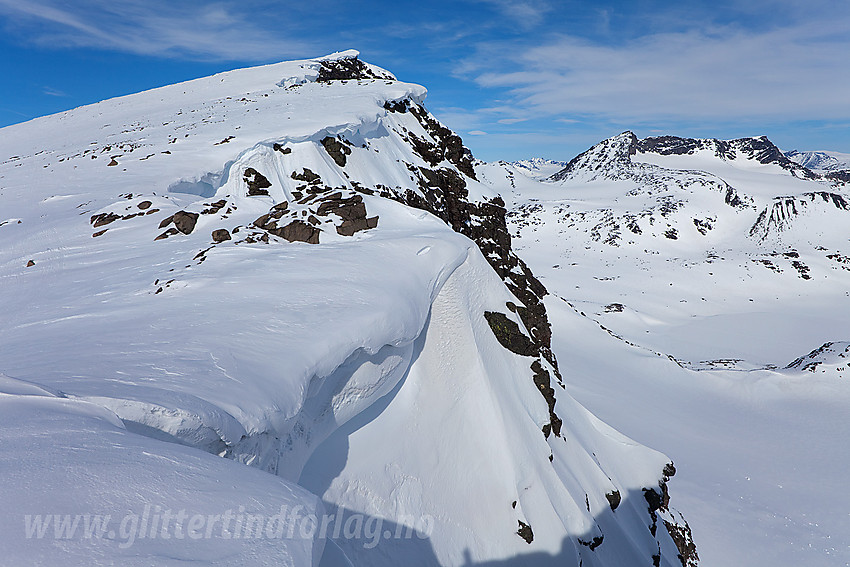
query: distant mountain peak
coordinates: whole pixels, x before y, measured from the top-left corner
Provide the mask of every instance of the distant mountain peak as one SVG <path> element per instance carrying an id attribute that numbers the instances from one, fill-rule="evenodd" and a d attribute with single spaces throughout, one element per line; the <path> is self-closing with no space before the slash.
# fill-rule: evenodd
<path id="1" fill-rule="evenodd" d="M 550 181 L 561 181 L 579 176 L 588 181 L 599 178 L 619 179 L 623 177 L 623 172 L 632 166 L 632 156 L 639 154 L 655 154 L 663 156 L 676 155 L 691 155 L 701 151 L 711 152 L 716 158 L 725 161 L 731 161 L 739 159 L 751 160 L 764 165 L 774 164 L 786 170 L 795 177 L 803 179 L 820 179 L 819 175 L 800 164 L 790 159 L 765 135 L 728 140 L 689 138 L 668 135 L 639 139 L 632 131 L 626 131 L 598 143 L 569 162 L 565 168 L 550 177 Z"/>
<path id="2" fill-rule="evenodd" d="M 783 153 L 787 158 L 796 163 L 813 171 L 820 173 L 835 172 L 845 170 L 850 170 L 850 154 L 844 154 L 836 152 L 822 151 L 805 151 L 791 150 Z"/>
<path id="3" fill-rule="evenodd" d="M 580 172 L 587 172 L 593 180 L 599 176 L 606 177 L 631 164 L 631 156 L 635 155 L 638 141 L 637 135 L 630 131 L 626 131 L 618 135 L 602 141 L 571 160 L 564 169 L 556 173 L 549 178 L 550 181 L 561 181 L 572 177 Z"/>
<path id="4" fill-rule="evenodd" d="M 499 162 L 506 165 L 510 165 L 523 174 L 534 179 L 545 179 L 566 167 L 567 161 L 560 161 L 536 157 L 529 159 L 506 162 Z"/>

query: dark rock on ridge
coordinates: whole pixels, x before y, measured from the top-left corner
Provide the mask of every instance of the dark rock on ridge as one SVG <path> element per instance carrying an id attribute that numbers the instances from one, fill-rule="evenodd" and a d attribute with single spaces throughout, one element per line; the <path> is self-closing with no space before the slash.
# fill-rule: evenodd
<path id="1" fill-rule="evenodd" d="M 308 183 L 312 183 L 321 181 L 320 176 L 308 168 L 304 168 L 301 173 L 294 172 L 289 176 L 293 179 L 303 181 Z"/>
<path id="2" fill-rule="evenodd" d="M 525 543 L 531 544 L 534 538 L 533 533 L 531 526 L 520 520 L 518 520 L 519 527 L 516 533 L 522 538 L 527 542 Z"/>
<path id="3" fill-rule="evenodd" d="M 589 547 L 590 550 L 593 551 L 603 543 L 604 539 L 604 535 L 600 535 L 593 538 L 589 541 L 581 540 L 583 539 L 578 539 L 578 542 L 582 545 Z"/>
<path id="4" fill-rule="evenodd" d="M 621 502 L 621 496 L 618 490 L 613 491 L 605 494 L 605 496 L 609 503 L 609 505 L 612 511 L 616 510 Z"/>
<path id="5" fill-rule="evenodd" d="M 211 236 L 214 242 L 218 243 L 226 241 L 231 240 L 231 236 L 228 230 L 224 229 L 218 229 L 213 231 Z"/>
<path id="6" fill-rule="evenodd" d="M 549 412 L 550 422 L 543 426 L 543 430 L 544 436 L 548 438 L 551 432 L 560 437 L 561 433 L 562 421 L 559 416 L 555 413 L 555 402 L 556 404 L 555 392 L 551 385 L 551 378 L 548 371 L 542 365 L 539 360 L 535 360 L 531 365 L 531 369 L 534 373 L 533 380 L 538 389 L 546 400 Z"/>
<path id="7" fill-rule="evenodd" d="M 313 244 L 318 244 L 321 230 L 311 225 L 300 220 L 295 220 L 282 228 L 271 230 L 270 232 L 287 240 L 290 242 L 294 242 L 298 241 Z"/>
<path id="8" fill-rule="evenodd" d="M 350 236 L 359 231 L 377 227 L 378 217 L 367 218 L 367 212 L 361 196 L 356 194 L 346 199 L 342 197 L 340 193 L 335 193 L 321 201 L 317 210 L 317 215 L 322 216 L 334 214 L 342 218 L 342 223 L 336 229 L 339 235 Z"/>
<path id="9" fill-rule="evenodd" d="M 184 234 L 189 234 L 193 231 L 200 214 L 184 211 L 178 211 L 173 216 L 173 223 L 178 230 Z"/>
<path id="10" fill-rule="evenodd" d="M 839 170 L 826 173 L 825 176 L 826 178 L 843 184 L 850 183 L 850 170 Z"/>
<path id="11" fill-rule="evenodd" d="M 121 216 L 111 212 L 109 213 L 105 213 L 94 215 L 90 218 L 91 225 L 95 228 L 111 223 L 122 218 Z"/>
<path id="12" fill-rule="evenodd" d="M 321 61 L 321 64 L 316 82 L 326 82 L 348 80 L 380 79 L 391 80 L 396 80 L 393 75 L 372 68 L 361 61 L 356 57 L 335 60 Z"/>
<path id="13" fill-rule="evenodd" d="M 405 137 L 418 154 L 431 165 L 435 166 L 444 160 L 453 164 L 460 171 L 468 177 L 476 179 L 472 154 L 463 144 L 462 139 L 452 131 L 444 126 L 432 116 L 420 105 L 409 100 L 391 102 L 387 101 L 383 107 L 390 112 L 410 112 L 419 122 L 427 133 L 437 142 L 433 143 L 413 135 L 409 135 Z"/>
<path id="14" fill-rule="evenodd" d="M 339 140 L 336 138 L 328 136 L 321 140 L 322 145 L 330 156 L 338 166 L 343 167 L 346 165 L 346 156 L 351 153 L 351 149 Z"/>
<path id="15" fill-rule="evenodd" d="M 269 195 L 267 189 L 272 186 L 271 182 L 263 175 L 253 168 L 248 167 L 244 172 L 244 176 L 243 177 L 248 187 L 248 196 Z"/>
<path id="16" fill-rule="evenodd" d="M 518 324 L 511 320 L 504 314 L 496 312 L 485 311 L 484 315 L 489 325 L 495 336 L 501 345 L 512 352 L 524 356 L 535 356 L 538 354 L 537 349 L 529 337 L 522 333 Z"/>

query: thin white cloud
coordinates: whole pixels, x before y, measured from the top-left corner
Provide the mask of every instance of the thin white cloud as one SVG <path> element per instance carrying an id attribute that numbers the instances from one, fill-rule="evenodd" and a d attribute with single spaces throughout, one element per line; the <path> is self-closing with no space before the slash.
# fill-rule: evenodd
<path id="1" fill-rule="evenodd" d="M 479 130 L 473 130 L 466 133 L 470 134 L 468 135 L 477 136 L 486 136 L 487 132 Z"/>
<path id="2" fill-rule="evenodd" d="M 482 119 L 481 113 L 471 110 L 453 107 L 436 107 L 429 109 L 440 122 L 456 131 L 464 131 L 479 130 L 483 128 L 486 121 Z"/>
<path id="3" fill-rule="evenodd" d="M 42 91 L 45 95 L 56 97 L 67 97 L 68 95 L 64 92 L 60 90 L 45 86 Z"/>
<path id="4" fill-rule="evenodd" d="M 174 3 L 163 0 L 125 0 L 121 2 L 102 0 L 79 0 L 72 5 L 56 0 L 0 0 L 0 16 L 6 16 L 8 32 L 20 34 L 41 45 L 57 47 L 94 47 L 147 55 L 191 57 L 202 59 L 233 60 L 258 60 L 281 59 L 306 51 L 309 47 L 304 41 L 281 39 L 282 33 L 274 33 L 261 26 L 267 22 L 249 17 L 250 10 L 245 5 L 232 2 L 207 3 L 189 2 Z"/>
<path id="5" fill-rule="evenodd" d="M 546 15 L 553 9 L 552 3 L 547 0 L 476 0 L 482 3 L 488 4 L 493 6 L 505 16 L 509 18 L 517 25 L 523 28 L 527 28 L 535 26 L 541 23 Z"/>
<path id="6" fill-rule="evenodd" d="M 473 72 L 480 86 L 507 88 L 513 96 L 514 111 L 528 110 L 553 115 L 592 115 L 627 121 L 735 118 L 789 117 L 795 120 L 845 118 L 850 114 L 850 65 L 846 56 L 850 51 L 850 21 L 845 17 L 756 32 L 734 27 L 652 34 L 618 45 L 604 45 L 568 36 L 559 36 L 540 45 L 522 48 L 505 44 L 484 44 L 476 57 L 464 62 L 464 72 Z"/>

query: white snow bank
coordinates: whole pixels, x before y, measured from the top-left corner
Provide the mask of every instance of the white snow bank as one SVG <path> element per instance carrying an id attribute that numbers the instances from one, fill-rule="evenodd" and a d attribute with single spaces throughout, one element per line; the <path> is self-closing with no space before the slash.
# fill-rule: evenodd
<path id="1" fill-rule="evenodd" d="M 4 470 L 0 496 L 5 508 L 0 516 L 0 531 L 3 535 L 3 563 L 10 565 L 58 564 L 68 565 L 117 564 L 126 565 L 179 564 L 232 565 L 250 557 L 253 565 L 310 565 L 321 555 L 323 542 L 310 537 L 287 537 L 289 512 L 298 505 L 303 515 L 321 513 L 323 508 L 314 496 L 290 482 L 192 448 L 166 443 L 128 432 L 114 414 L 97 405 L 68 399 L 0 394 L 0 470 Z M 271 518 L 284 512 L 281 534 Z M 263 528 L 256 538 L 259 523 Z"/>

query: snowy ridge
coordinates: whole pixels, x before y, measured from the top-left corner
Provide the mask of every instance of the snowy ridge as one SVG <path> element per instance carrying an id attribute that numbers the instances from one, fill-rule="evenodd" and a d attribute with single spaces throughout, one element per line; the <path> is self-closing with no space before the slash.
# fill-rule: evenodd
<path id="1" fill-rule="evenodd" d="M 537 563 L 605 566 L 628 562 L 676 566 L 691 537 L 685 523 L 667 504 L 668 458 L 617 433 L 574 402 L 561 383 L 543 300 L 546 290 L 512 249 L 502 200 L 492 186 L 479 181 L 460 139 L 433 119 L 421 105 L 426 92 L 344 52 L 331 57 L 236 71 L 117 99 L 4 129 L 0 150 L 0 198 L 4 204 L 0 266 L 8 324 L 0 328 L 4 382 L 4 436 L 14 444 L 6 459 L 39 462 L 37 455 L 64 454 L 67 476 L 14 477 L 2 495 L 68 494 L 63 511 L 130 509 L 158 500 L 161 479 L 175 475 L 173 502 L 211 514 L 239 506 L 242 492 L 255 512 L 271 516 L 282 502 L 307 508 L 367 513 L 396 526 L 425 515 L 437 519 L 428 537 L 382 541 L 375 549 L 353 538 L 326 545 L 323 540 L 245 541 L 223 553 L 226 541 L 198 552 L 173 540 L 146 539 L 124 549 L 116 538 L 91 541 L 8 540 L 18 557 L 88 561 L 115 562 L 156 562 L 178 557 L 187 561 L 231 563 L 244 553 L 263 562 L 305 565 L 334 560 L 370 565 L 487 563 L 530 557 Z M 125 480 L 138 497 L 105 490 L 116 477 Z M 19 533 L 20 517 L 3 516 L 3 534 Z M 33 513 L 51 513 L 48 500 L 33 501 Z M 219 481 L 235 488 L 221 492 L 211 486 Z M 82 476 L 90 490 L 72 489 Z M 198 476 L 197 493 L 186 479 Z M 92 450 L 75 457 L 78 445 Z"/>
<path id="2" fill-rule="evenodd" d="M 733 160 L 740 158 L 755 161 L 761 164 L 775 164 L 789 172 L 792 176 L 808 179 L 813 179 L 817 177 L 813 172 L 788 159 L 766 136 L 744 138 L 726 141 L 714 139 L 698 139 L 680 138 L 672 136 L 650 137 L 640 141 L 637 150 L 644 153 L 656 153 L 660 155 L 674 155 L 693 154 L 699 151 L 706 151 L 713 152 L 716 157 L 724 161 Z"/>

